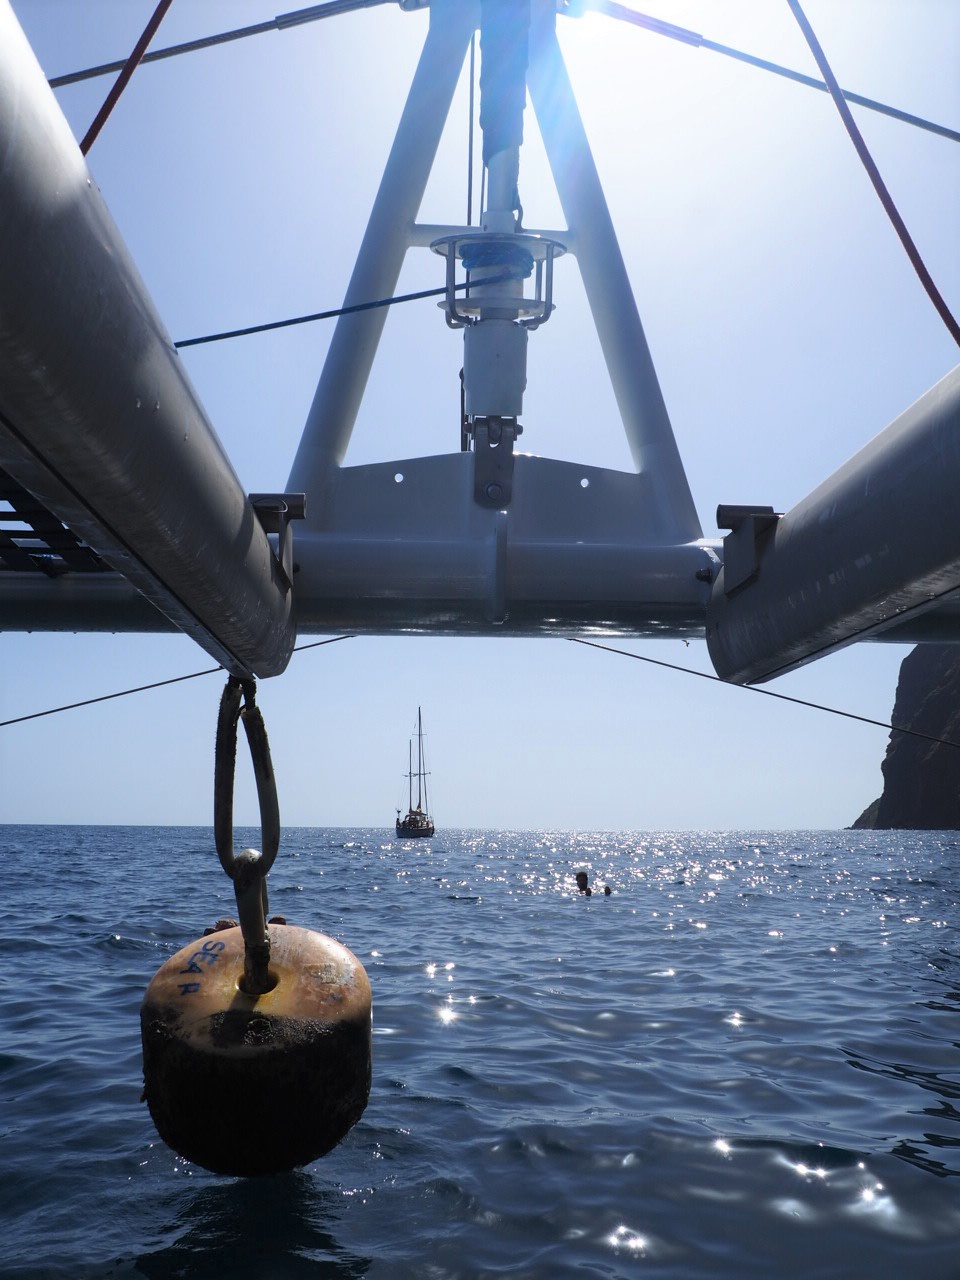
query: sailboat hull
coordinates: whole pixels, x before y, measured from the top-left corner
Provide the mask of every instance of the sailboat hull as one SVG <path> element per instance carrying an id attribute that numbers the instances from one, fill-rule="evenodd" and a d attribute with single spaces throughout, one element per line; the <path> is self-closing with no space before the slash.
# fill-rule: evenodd
<path id="1" fill-rule="evenodd" d="M 425 822 L 421 820 L 413 822 L 409 818 L 402 820 L 397 819 L 396 828 L 396 835 L 400 838 L 428 838 L 434 835 L 435 829 L 432 821 Z"/>

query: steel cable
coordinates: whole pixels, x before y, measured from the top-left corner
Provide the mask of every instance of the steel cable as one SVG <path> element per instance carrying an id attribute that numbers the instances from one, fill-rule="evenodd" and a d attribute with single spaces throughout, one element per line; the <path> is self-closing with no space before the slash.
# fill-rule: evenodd
<path id="1" fill-rule="evenodd" d="M 888 730 L 892 732 L 919 738 L 934 743 L 960 749 L 960 743 L 906 728 L 896 726 L 891 723 L 870 718 L 836 708 L 750 685 L 734 685 L 714 675 L 593 641 L 571 636 L 566 638 L 571 642 L 668 669 L 723 685 L 728 688 L 734 688 L 788 702 Z"/>
<path id="2" fill-rule="evenodd" d="M 107 694 L 1 721 L 0 728 L 6 727 L 70 710 L 76 709 L 205 676 L 223 673 L 224 667 L 215 667 Z M 349 635 L 341 635 L 324 640 L 296 646 L 292 652 L 299 652 L 348 639 L 353 637 Z"/>

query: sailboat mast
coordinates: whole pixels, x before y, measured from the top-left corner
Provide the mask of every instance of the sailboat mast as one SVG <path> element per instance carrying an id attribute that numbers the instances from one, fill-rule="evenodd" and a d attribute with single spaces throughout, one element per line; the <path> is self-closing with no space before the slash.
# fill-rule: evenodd
<path id="1" fill-rule="evenodd" d="M 418 706 L 418 771 L 417 775 L 418 779 L 418 810 L 421 810 L 422 798 L 421 792 L 423 781 L 422 731 L 421 708 Z"/>
<path id="2" fill-rule="evenodd" d="M 418 707 L 418 728 L 420 744 L 420 769 L 422 778 L 423 798 L 424 811 L 429 814 L 429 805 L 427 791 L 427 774 L 423 755 L 422 738 L 422 723 L 420 709 Z"/>
<path id="3" fill-rule="evenodd" d="M 408 811 L 412 811 L 412 742 L 408 740 Z"/>

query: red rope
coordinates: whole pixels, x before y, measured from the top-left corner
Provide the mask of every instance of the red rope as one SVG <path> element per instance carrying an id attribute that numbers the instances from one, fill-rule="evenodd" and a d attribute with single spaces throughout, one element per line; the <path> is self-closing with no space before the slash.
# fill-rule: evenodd
<path id="1" fill-rule="evenodd" d="M 140 61 L 173 0 L 159 0 L 157 7 L 94 120 L 80 144 L 81 153 L 86 156 L 93 144 Z"/>
<path id="2" fill-rule="evenodd" d="M 787 0 L 809 46 L 850 137 L 881 201 L 921 282 L 954 340 L 960 345 L 960 326 L 940 293 L 920 255 L 866 145 L 843 94 L 816 36 L 800 5 L 799 0 Z"/>

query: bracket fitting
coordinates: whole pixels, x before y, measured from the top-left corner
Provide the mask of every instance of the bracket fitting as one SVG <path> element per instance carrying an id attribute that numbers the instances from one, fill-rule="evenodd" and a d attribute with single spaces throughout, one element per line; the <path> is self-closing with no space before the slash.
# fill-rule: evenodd
<path id="1" fill-rule="evenodd" d="M 516 439 L 523 429 L 515 420 L 492 417 L 483 419 L 475 419 L 473 424 L 474 446 L 474 500 L 481 506 L 496 509 L 504 509 L 511 502 L 514 462 L 513 448 Z"/>
<path id="2" fill-rule="evenodd" d="M 294 568 L 293 561 L 293 539 L 291 521 L 306 518 L 306 495 L 302 493 L 250 493 L 249 499 L 260 523 L 266 533 L 278 536 L 277 558 L 278 564 L 288 587 L 292 589 Z"/>
<path id="3" fill-rule="evenodd" d="M 761 541 L 777 523 L 782 516 L 769 506 L 745 506 L 722 504 L 717 508 L 717 528 L 732 530 L 723 540 L 724 552 L 724 594 L 729 595 L 756 576 L 760 568 Z"/>

